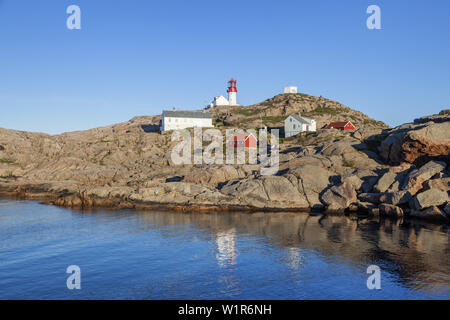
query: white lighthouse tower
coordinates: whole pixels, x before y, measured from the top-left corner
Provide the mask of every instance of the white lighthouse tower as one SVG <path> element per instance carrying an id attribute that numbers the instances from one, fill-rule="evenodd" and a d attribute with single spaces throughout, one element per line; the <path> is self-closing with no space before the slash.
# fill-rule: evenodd
<path id="1" fill-rule="evenodd" d="M 237 89 L 236 85 L 237 81 L 232 78 L 228 83 L 228 97 L 229 105 L 237 105 Z"/>

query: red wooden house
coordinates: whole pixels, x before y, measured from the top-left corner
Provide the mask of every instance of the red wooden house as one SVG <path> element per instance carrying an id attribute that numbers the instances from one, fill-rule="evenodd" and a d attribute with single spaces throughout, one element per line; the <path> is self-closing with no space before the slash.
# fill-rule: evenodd
<path id="1" fill-rule="evenodd" d="M 345 122 L 332 122 L 326 126 L 326 129 L 331 129 L 333 128 L 341 130 L 356 130 L 355 126 L 349 121 Z"/>
<path id="2" fill-rule="evenodd" d="M 230 139 L 229 144 L 230 146 L 235 148 L 238 147 L 255 148 L 257 147 L 257 138 L 251 133 L 239 133 L 241 134 L 236 134 Z"/>

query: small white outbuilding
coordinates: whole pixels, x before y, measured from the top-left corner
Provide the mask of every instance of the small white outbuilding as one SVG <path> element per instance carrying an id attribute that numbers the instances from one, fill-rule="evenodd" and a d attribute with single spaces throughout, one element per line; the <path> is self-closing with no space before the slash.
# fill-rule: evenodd
<path id="1" fill-rule="evenodd" d="M 223 96 L 216 96 L 210 104 L 209 107 L 224 106 L 228 106 L 230 104 L 228 100 Z"/>
<path id="2" fill-rule="evenodd" d="M 296 135 L 302 132 L 315 132 L 316 130 L 316 122 L 313 118 L 304 117 L 298 114 L 294 114 L 285 119 L 284 125 L 285 133 L 285 138 L 288 138 Z"/>
<path id="3" fill-rule="evenodd" d="M 298 91 L 298 87 L 296 86 L 286 86 L 288 87 L 284 87 L 284 94 L 295 93 L 299 92 Z"/>

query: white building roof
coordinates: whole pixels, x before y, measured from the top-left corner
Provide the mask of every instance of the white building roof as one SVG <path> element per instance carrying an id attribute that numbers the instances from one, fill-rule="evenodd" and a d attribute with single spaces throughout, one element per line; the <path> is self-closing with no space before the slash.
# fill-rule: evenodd
<path id="1" fill-rule="evenodd" d="M 295 114 L 293 115 L 289 115 L 295 119 L 299 122 L 307 124 L 311 124 L 314 120 L 314 119 L 307 117 L 306 117 L 299 115 Z"/>
<path id="2" fill-rule="evenodd" d="M 165 110 L 163 111 L 163 115 L 164 117 L 183 118 L 193 118 L 208 119 L 212 119 L 212 117 L 211 113 L 207 112 L 197 111 L 185 111 L 181 110 L 171 111 Z"/>

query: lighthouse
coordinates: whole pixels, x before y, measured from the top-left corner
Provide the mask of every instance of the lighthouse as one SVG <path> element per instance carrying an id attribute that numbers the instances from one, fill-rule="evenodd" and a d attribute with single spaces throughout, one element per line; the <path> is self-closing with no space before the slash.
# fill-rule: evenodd
<path id="1" fill-rule="evenodd" d="M 210 104 L 205 107 L 207 108 L 211 108 L 219 106 L 239 106 L 237 103 L 237 88 L 236 84 L 237 82 L 236 80 L 232 78 L 228 83 L 228 99 L 227 99 L 223 96 L 216 96 Z"/>
<path id="2" fill-rule="evenodd" d="M 236 94 L 237 96 L 237 90 L 236 83 L 237 81 L 232 78 L 228 83 L 228 97 L 229 105 L 237 105 L 237 99 Z"/>

